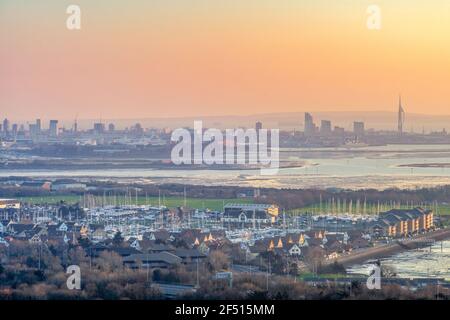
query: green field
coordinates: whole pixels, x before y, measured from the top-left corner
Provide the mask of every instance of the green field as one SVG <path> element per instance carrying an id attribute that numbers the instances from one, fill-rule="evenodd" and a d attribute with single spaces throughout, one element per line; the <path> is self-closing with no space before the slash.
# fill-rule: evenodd
<path id="1" fill-rule="evenodd" d="M 104 204 L 108 205 L 115 204 L 127 204 L 150 205 L 157 206 L 160 204 L 172 208 L 183 206 L 185 201 L 183 197 L 167 197 L 161 196 L 161 198 L 155 197 L 138 197 L 137 202 L 135 197 L 128 198 L 125 203 L 125 198 L 116 198 L 109 196 L 104 197 L 100 196 L 90 197 L 90 200 L 84 200 L 89 202 L 93 205 L 98 205 L 100 206 Z M 223 209 L 223 205 L 229 203 L 253 203 L 253 199 L 244 199 L 240 198 L 230 199 L 212 199 L 190 198 L 186 198 L 186 203 L 187 207 L 200 209 L 221 210 Z M 43 203 L 53 204 L 62 201 L 68 204 L 83 203 L 83 196 L 68 195 L 68 196 L 23 197 L 17 198 L 23 202 L 34 204 L 45 204 Z"/>
<path id="2" fill-rule="evenodd" d="M 230 199 L 213 199 L 191 198 L 186 198 L 186 205 L 191 208 L 196 208 L 200 209 L 207 208 L 211 210 L 222 210 L 224 204 L 229 203 L 253 203 L 253 199 L 244 199 L 240 198 Z M 21 201 L 34 204 L 55 203 L 63 201 L 69 204 L 73 204 L 79 202 L 83 203 L 83 196 L 69 195 L 56 196 L 50 195 L 42 197 L 37 196 L 33 197 L 18 197 Z M 301 208 L 289 210 L 286 213 L 296 215 L 308 212 L 315 214 L 336 212 L 334 213 L 343 212 L 342 206 L 339 211 L 337 207 L 333 209 L 326 206 L 326 204 L 322 204 L 322 207 L 318 204 Z M 125 204 L 125 200 L 123 196 L 120 198 L 96 196 L 91 198 L 91 204 L 97 205 L 110 204 Z M 160 200 L 162 205 L 173 208 L 185 205 L 183 197 L 167 197 L 161 196 Z M 146 204 L 156 206 L 160 203 L 158 197 L 150 197 L 140 196 L 137 200 L 138 205 L 142 205 Z M 445 205 L 441 204 L 437 206 L 437 213 L 440 215 L 450 215 L 450 205 Z M 366 204 L 366 214 L 377 214 L 378 205 Z M 386 211 L 394 207 L 398 209 L 398 206 L 393 206 L 385 205 L 381 207 L 382 211 Z M 131 197 L 126 200 L 128 204 L 136 204 L 136 197 Z M 357 213 L 357 207 L 353 202 L 352 213 Z M 436 212 L 436 206 L 429 205 L 423 207 L 432 209 Z M 363 213 L 363 204 L 359 205 L 359 213 Z M 400 208 L 405 209 L 411 206 L 401 205 Z"/>
<path id="3" fill-rule="evenodd" d="M 298 279 L 304 281 L 302 280 L 313 278 L 335 279 L 340 279 L 345 278 L 352 277 L 352 275 L 335 273 L 336 274 L 317 274 L 310 272 L 303 272 L 298 275 Z"/>
<path id="4" fill-rule="evenodd" d="M 321 207 L 320 204 L 316 204 L 314 205 L 308 206 L 301 208 L 296 209 L 288 210 L 288 213 L 295 215 L 301 214 L 306 212 L 316 214 L 334 213 L 343 215 L 344 211 L 343 207 L 337 208 L 336 206 L 332 208 L 323 203 Z M 377 214 L 378 208 L 378 204 L 366 204 L 365 211 L 362 202 L 359 207 L 359 208 L 353 203 L 351 211 L 353 214 L 357 213 L 361 214 L 364 213 L 368 215 L 373 214 Z M 438 205 L 422 205 L 426 209 L 431 209 L 439 215 L 450 215 L 450 204 L 440 204 Z M 381 212 L 387 211 L 391 209 L 406 209 L 421 205 L 410 206 L 402 205 L 398 206 L 386 204 L 380 207 Z M 346 208 L 345 212 L 348 212 L 348 204 Z"/>

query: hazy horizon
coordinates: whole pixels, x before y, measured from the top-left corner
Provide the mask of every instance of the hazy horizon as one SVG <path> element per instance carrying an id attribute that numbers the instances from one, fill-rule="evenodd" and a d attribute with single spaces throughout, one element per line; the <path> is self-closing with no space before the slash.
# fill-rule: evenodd
<path id="1" fill-rule="evenodd" d="M 51 114 L 44 117 L 14 118 L 9 117 L 6 113 L 0 114 L 0 117 L 7 118 L 11 121 L 22 122 L 32 122 L 37 119 L 46 120 L 50 120 L 54 119 L 66 121 L 73 121 L 74 119 L 86 121 L 128 120 L 136 120 L 157 119 L 166 120 L 185 118 L 191 119 L 193 118 L 201 120 L 206 118 L 247 117 L 269 116 L 276 115 L 301 114 L 303 115 L 307 112 L 313 114 L 322 114 L 358 114 L 365 113 L 363 114 L 378 113 L 393 114 L 397 115 L 398 111 L 377 109 L 364 111 L 358 110 L 329 110 L 325 109 L 317 110 L 312 109 L 309 109 L 294 111 L 275 112 L 239 114 L 229 114 L 207 115 L 204 114 L 184 116 L 165 116 L 153 117 L 149 116 L 143 117 L 101 117 L 103 118 L 95 117 L 66 117 L 58 118 L 51 115 Z M 432 117 L 450 117 L 450 110 L 449 113 L 435 114 L 415 112 L 416 113 L 411 113 L 407 112 L 408 115 Z M 348 121 L 352 120 L 350 117 Z"/>
<path id="2" fill-rule="evenodd" d="M 253 127 L 256 121 L 262 121 L 264 128 L 278 128 L 282 130 L 303 130 L 304 120 L 304 112 L 311 112 L 315 122 L 320 127 L 320 120 L 332 120 L 332 126 L 340 126 L 351 132 L 354 121 L 365 121 L 366 129 L 385 130 L 397 130 L 397 112 L 391 111 L 318 111 L 304 110 L 306 111 L 288 112 L 280 112 L 240 115 L 206 116 L 172 117 L 159 118 L 155 117 L 137 118 L 101 118 L 77 118 L 78 129 L 91 129 L 94 122 L 101 122 L 105 124 L 114 123 L 119 130 L 133 125 L 139 123 L 146 128 L 165 128 L 192 127 L 195 120 L 201 120 L 206 127 L 228 128 L 237 126 L 242 127 Z M 450 115 L 431 115 L 406 112 L 405 130 L 408 132 L 439 131 L 445 129 L 450 132 Z M 75 118 L 71 119 L 67 118 L 59 118 L 59 127 L 71 128 L 75 121 Z M 8 119 L 14 123 L 25 124 L 34 123 L 35 119 Z M 48 127 L 48 120 L 57 118 L 51 117 L 40 118 L 44 129 Z"/>
<path id="3" fill-rule="evenodd" d="M 450 78 L 450 46 L 447 41 L 450 29 L 449 2 L 444 0 L 420 1 L 377 1 L 382 13 L 382 30 L 369 30 L 366 25 L 368 7 L 373 1 L 316 1 L 264 0 L 199 2 L 190 0 L 154 1 L 144 3 L 140 1 L 76 1 L 81 9 L 81 30 L 67 30 L 66 25 L 68 1 L 46 1 L 32 2 L 4 0 L 0 5 L 0 113 L 12 119 L 54 118 L 61 119 L 104 119 L 189 117 L 193 115 L 214 116 L 231 114 L 242 115 L 261 113 L 330 110 L 366 111 L 376 109 L 395 111 L 399 92 L 403 97 L 407 112 L 439 115 L 448 112 L 450 104 L 448 85 Z"/>

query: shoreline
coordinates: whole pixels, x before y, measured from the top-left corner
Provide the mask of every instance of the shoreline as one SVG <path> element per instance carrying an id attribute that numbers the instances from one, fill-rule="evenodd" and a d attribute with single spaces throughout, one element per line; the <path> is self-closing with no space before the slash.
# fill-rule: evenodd
<path id="1" fill-rule="evenodd" d="M 350 253 L 349 255 L 340 257 L 326 262 L 329 264 L 336 262 L 343 265 L 345 267 L 365 262 L 369 260 L 385 258 L 404 251 L 417 249 L 418 248 L 428 246 L 436 241 L 442 241 L 450 238 L 450 227 L 423 234 L 413 238 L 404 240 L 399 240 L 392 243 L 370 248 L 360 252 Z"/>

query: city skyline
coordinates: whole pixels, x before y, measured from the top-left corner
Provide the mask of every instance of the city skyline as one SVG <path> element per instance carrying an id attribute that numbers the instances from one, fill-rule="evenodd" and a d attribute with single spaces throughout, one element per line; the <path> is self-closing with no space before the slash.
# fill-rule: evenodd
<path id="1" fill-rule="evenodd" d="M 346 131 L 352 131 L 355 122 L 363 122 L 367 130 L 399 131 L 398 124 L 398 112 L 392 111 L 377 111 L 355 112 L 347 111 L 335 112 L 313 111 L 240 115 L 196 117 L 146 118 L 123 118 L 119 119 L 109 118 L 84 119 L 79 117 L 64 119 L 56 119 L 51 115 L 40 118 L 15 119 L 6 114 L 0 114 L 1 121 L 8 120 L 10 127 L 14 125 L 33 131 L 33 127 L 48 128 L 50 121 L 57 120 L 58 128 L 70 131 L 75 127 L 81 130 L 91 129 L 94 124 L 102 124 L 106 127 L 111 124 L 117 126 L 117 129 L 123 129 L 140 124 L 147 128 L 172 129 L 180 127 L 191 127 L 193 121 L 202 120 L 209 126 L 224 128 L 231 125 L 239 127 L 252 127 L 255 121 L 262 121 L 267 128 L 277 128 L 288 131 L 290 130 L 301 131 L 305 129 L 304 114 L 312 114 L 317 124 L 316 129 L 320 131 L 321 123 L 327 125 L 340 128 Z M 403 114 L 404 133 L 423 133 L 449 131 L 450 115 L 435 115 L 417 114 L 408 112 Z"/>
<path id="2" fill-rule="evenodd" d="M 240 316 L 287 318 L 314 300 L 418 300 L 450 300 L 450 9 L 450 0 L 150 0 L 101 0 L 51 1 L 0 0 L 0 301 L 31 301 L 134 300 L 147 309 L 175 318 L 189 317 L 218 318 Z M 403 316 L 415 310 L 399 306 Z M 357 314 L 346 305 L 342 314 Z M 130 309 L 121 308 L 125 317 Z"/>
<path id="3" fill-rule="evenodd" d="M 400 91 L 404 97 L 409 113 L 449 114 L 447 88 L 450 72 L 450 48 L 446 41 L 450 24 L 446 16 L 450 3 L 437 0 L 424 4 L 417 1 L 377 1 L 382 13 L 382 30 L 369 30 L 366 25 L 368 1 L 331 3 L 327 1 L 265 1 L 197 3 L 175 1 L 170 3 L 158 1 L 148 3 L 130 2 L 125 6 L 118 1 L 98 2 L 78 1 L 82 14 L 82 29 L 74 31 L 67 30 L 65 24 L 67 3 L 54 4 L 48 1 L 31 5 L 13 1 L 1 1 L 0 38 L 5 45 L 0 48 L 0 77 L 1 111 L 13 119 L 44 118 L 49 114 L 58 119 L 85 119 L 158 118 L 192 116 L 245 115 L 261 113 L 307 111 L 350 111 L 391 110 Z"/>

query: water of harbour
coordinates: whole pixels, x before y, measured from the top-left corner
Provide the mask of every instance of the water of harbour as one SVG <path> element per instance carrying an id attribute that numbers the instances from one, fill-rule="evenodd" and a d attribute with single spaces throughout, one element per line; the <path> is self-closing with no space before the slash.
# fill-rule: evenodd
<path id="1" fill-rule="evenodd" d="M 392 267 L 396 272 L 398 277 L 407 278 L 443 278 L 450 281 L 450 240 L 436 242 L 433 246 L 416 250 L 405 251 L 381 260 L 382 265 L 386 265 Z M 369 264 L 366 263 L 352 266 L 348 268 L 347 272 L 353 274 L 358 274 L 369 275 Z"/>
<path id="2" fill-rule="evenodd" d="M 39 178 L 74 177 L 104 179 L 114 178 L 119 181 L 141 181 L 147 183 L 180 183 L 198 185 L 223 186 L 237 186 L 271 188 L 329 188 L 336 187 L 354 189 L 375 188 L 373 189 L 401 188 L 410 189 L 420 187 L 430 187 L 450 184 L 450 147 L 446 145 L 389 145 L 385 146 L 354 148 L 306 148 L 284 149 L 280 152 L 281 161 L 303 162 L 302 166 L 290 168 L 283 168 L 275 175 L 265 176 L 260 174 L 260 170 L 191 170 L 138 168 L 124 169 L 80 170 L 67 169 L 61 170 L 0 170 L 0 177 L 13 176 L 23 176 Z"/>

